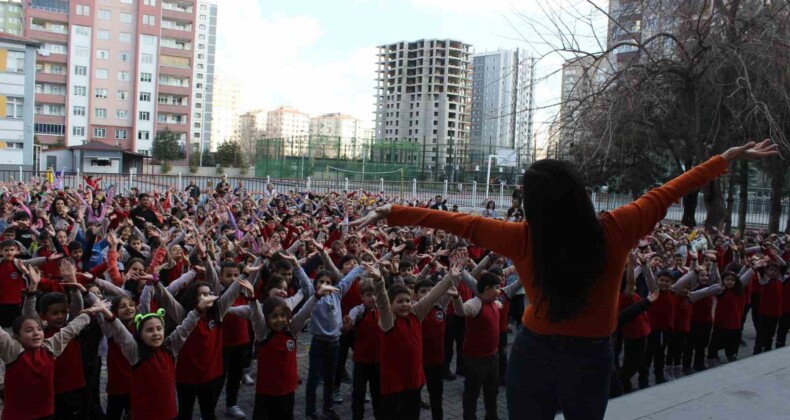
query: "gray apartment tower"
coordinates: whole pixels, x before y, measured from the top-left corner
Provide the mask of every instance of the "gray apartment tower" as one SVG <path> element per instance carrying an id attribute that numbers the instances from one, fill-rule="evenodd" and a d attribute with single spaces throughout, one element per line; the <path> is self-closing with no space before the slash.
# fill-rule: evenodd
<path id="1" fill-rule="evenodd" d="M 379 46 L 377 78 L 377 99 L 375 133 L 377 140 L 418 143 L 422 149 L 420 156 L 421 162 L 403 162 L 421 167 L 427 177 L 435 179 L 453 179 L 456 173 L 466 163 L 471 109 L 471 45 L 455 40 L 422 39 L 414 42 L 401 42 Z"/>
<path id="2" fill-rule="evenodd" d="M 469 162 L 476 166 L 485 166 L 489 155 L 495 155 L 501 149 L 518 150 L 519 163 L 526 165 L 532 161 L 532 140 L 534 93 L 534 59 L 530 57 L 521 49 L 479 53 L 473 55 L 471 131 L 469 153 Z"/>

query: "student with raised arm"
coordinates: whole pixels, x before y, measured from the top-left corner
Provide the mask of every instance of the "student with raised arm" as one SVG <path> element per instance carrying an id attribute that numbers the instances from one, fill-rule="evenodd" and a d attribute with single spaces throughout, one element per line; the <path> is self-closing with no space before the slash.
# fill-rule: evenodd
<path id="1" fill-rule="evenodd" d="M 512 223 L 469 215 L 411 207 L 386 205 L 351 223 L 355 227 L 387 219 L 389 226 L 412 225 L 440 229 L 464 237 L 513 261 L 530 302 L 522 318 L 523 328 L 514 342 L 508 368 L 507 388 L 509 417 L 551 419 L 560 409 L 568 419 L 603 419 L 608 399 L 610 374 L 613 362 L 609 336 L 616 329 L 618 292 L 627 256 L 640 239 L 651 232 L 673 203 L 726 172 L 729 162 L 739 159 L 756 159 L 779 156 L 778 147 L 768 139 L 758 144 L 752 143 L 732 148 L 644 195 L 632 203 L 598 216 L 578 174 L 568 163 L 545 159 L 533 164 L 523 177 L 525 223 Z M 557 232 L 574 232 L 575 240 L 571 241 Z M 558 341 L 557 336 L 568 337 Z"/>
<path id="2" fill-rule="evenodd" d="M 133 335 L 122 322 L 107 309 L 104 316 L 112 331 L 113 340 L 121 347 L 123 354 L 132 366 L 130 401 L 132 420 L 172 419 L 176 418 L 178 410 L 176 403 L 176 360 L 179 352 L 198 323 L 202 314 L 211 308 L 218 297 L 209 295 L 200 295 L 194 309 L 190 311 L 183 321 L 169 336 L 165 336 L 164 316 L 166 312 L 161 308 L 154 313 L 135 315 L 135 331 Z"/>
<path id="3" fill-rule="evenodd" d="M 419 419 L 420 411 L 420 392 L 425 382 L 425 378 L 422 363 L 422 334 L 421 323 L 431 310 L 434 304 L 456 283 L 460 280 L 461 267 L 453 266 L 450 272 L 424 297 L 412 305 L 412 293 L 405 285 L 396 284 L 385 290 L 384 281 L 379 271 L 369 266 L 365 267 L 373 275 L 376 304 L 379 314 L 379 325 L 384 333 L 381 343 L 381 411 L 383 419 L 414 420 Z"/>

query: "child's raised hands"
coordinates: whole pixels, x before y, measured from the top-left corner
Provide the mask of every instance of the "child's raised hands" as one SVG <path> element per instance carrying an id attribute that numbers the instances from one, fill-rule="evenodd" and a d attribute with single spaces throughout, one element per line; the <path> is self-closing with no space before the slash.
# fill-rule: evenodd
<path id="1" fill-rule="evenodd" d="M 242 289 L 241 293 L 246 296 L 250 297 L 254 296 L 255 290 L 254 292 L 254 288 L 250 282 L 244 279 L 238 279 L 236 281 Z"/>
<path id="2" fill-rule="evenodd" d="M 198 299 L 197 307 L 198 311 L 204 311 L 207 309 L 213 307 L 214 303 L 219 297 L 212 295 L 200 295 Z"/>
<path id="3" fill-rule="evenodd" d="M 90 316 L 94 316 L 98 314 L 102 314 L 107 318 L 111 318 L 114 316 L 109 308 L 111 302 L 107 301 L 97 301 L 95 304 L 88 308 L 83 309 L 80 313 L 86 314 Z"/>
<path id="4" fill-rule="evenodd" d="M 652 303 L 656 301 L 659 297 L 660 293 L 660 289 L 656 289 L 647 296 L 647 300 Z"/>
<path id="5" fill-rule="evenodd" d="M 316 296 L 320 297 L 335 293 L 339 293 L 340 290 L 336 287 L 326 284 L 322 284 L 319 288 L 316 293 Z"/>
<path id="6" fill-rule="evenodd" d="M 456 287 L 454 286 L 450 286 L 446 293 L 453 299 L 459 297 L 459 293 Z"/>
<path id="7" fill-rule="evenodd" d="M 34 267 L 30 267 L 28 274 L 29 284 L 28 288 L 28 292 L 33 293 L 36 291 L 41 279 L 40 273 L 38 269 Z"/>
<path id="8" fill-rule="evenodd" d="M 382 280 L 382 276 L 380 271 L 372 264 L 363 261 L 362 265 L 365 271 L 370 274 L 375 281 L 380 281 Z"/>

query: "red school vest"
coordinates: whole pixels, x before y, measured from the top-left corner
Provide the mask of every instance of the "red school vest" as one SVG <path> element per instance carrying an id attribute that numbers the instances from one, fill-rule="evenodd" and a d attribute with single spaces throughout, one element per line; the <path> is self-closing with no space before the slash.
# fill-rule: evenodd
<path id="1" fill-rule="evenodd" d="M 424 320 L 421 327 L 422 331 L 423 366 L 433 366 L 445 363 L 444 350 L 444 341 L 446 325 L 446 312 L 438 306 L 434 306 Z"/>
<path id="2" fill-rule="evenodd" d="M 130 406 L 132 407 L 131 420 L 167 420 L 174 419 L 177 415 L 175 384 L 176 380 L 176 370 L 174 358 L 166 349 L 159 347 L 153 351 L 152 356 L 133 367 L 131 381 Z"/>
<path id="3" fill-rule="evenodd" d="M 771 278 L 766 285 L 759 285 L 760 292 L 759 315 L 770 317 L 778 317 L 782 315 L 782 295 L 783 287 L 779 280 Z"/>
<path id="4" fill-rule="evenodd" d="M 23 277 L 11 261 L 2 261 L 0 264 L 0 305 L 21 305 L 23 300 L 22 295 L 23 291 L 26 287 L 26 285 Z"/>
<path id="5" fill-rule="evenodd" d="M 650 327 L 650 323 L 646 312 L 643 312 L 630 322 L 622 326 L 623 337 L 627 339 L 638 339 L 643 338 L 649 335 L 651 331 Z M 638 294 L 634 293 L 630 296 L 624 293 L 620 293 L 619 297 L 618 312 L 640 301 L 641 299 Z"/>
<path id="6" fill-rule="evenodd" d="M 394 325 L 389 331 L 384 332 L 381 344 L 381 377 L 387 379 L 381 381 L 381 395 L 390 395 L 409 390 L 419 389 L 425 382 L 422 359 L 422 329 L 418 318 L 410 312 L 407 317 L 402 318 L 396 317 Z"/>
<path id="7" fill-rule="evenodd" d="M 363 317 L 359 322 L 356 327 L 355 341 L 353 351 L 353 359 L 354 363 L 374 364 L 380 363 L 380 349 L 383 332 L 378 324 L 379 319 L 379 315 L 378 311 L 365 310 Z"/>
<path id="8" fill-rule="evenodd" d="M 55 359 L 53 355 L 42 347 L 24 351 L 16 360 L 6 366 L 5 379 L 5 405 L 2 415 L 3 420 L 25 420 L 46 417 L 54 414 L 54 389 Z"/>
<path id="9" fill-rule="evenodd" d="M 85 387 L 85 383 L 82 360 L 81 346 L 76 336 L 68 344 L 62 353 L 55 359 L 55 395 L 76 390 Z M 47 329 L 45 332 L 45 338 L 50 338 L 60 330 L 58 329 Z"/>
<path id="10" fill-rule="evenodd" d="M 359 287 L 360 287 L 360 280 L 356 279 L 351 285 L 341 300 L 341 311 L 343 316 L 348 315 L 351 309 L 359 305 L 363 304 Z"/>
<path id="11" fill-rule="evenodd" d="M 474 317 L 466 317 L 466 333 L 463 344 L 463 354 L 465 357 L 478 358 L 490 356 L 496 353 L 499 345 L 499 309 L 494 302 L 486 302 L 481 300 L 482 306 L 479 313 Z"/>
<path id="12" fill-rule="evenodd" d="M 691 319 L 692 323 L 709 324 L 713 322 L 713 296 L 709 296 L 697 301 L 692 304 L 692 312 Z M 701 290 L 709 285 L 699 285 L 696 290 Z"/>
<path id="13" fill-rule="evenodd" d="M 744 294 L 739 294 L 735 291 L 731 289 L 726 289 L 722 294 L 717 297 L 714 319 L 714 326 L 720 329 L 731 330 L 741 330 L 741 320 L 744 308 Z"/>
<path id="14" fill-rule="evenodd" d="M 245 318 L 234 315 L 228 312 L 224 317 L 222 323 L 222 344 L 226 347 L 231 347 L 245 345 L 250 343 L 249 326 L 249 321 Z M 239 295 L 232 304 L 234 307 L 247 305 L 247 301 L 244 296 Z"/>
<path id="15" fill-rule="evenodd" d="M 499 311 L 499 333 L 506 333 L 508 328 L 508 316 L 510 308 L 511 300 L 502 290 L 498 297 L 498 301 L 502 304 L 502 308 Z M 516 295 L 516 299 L 521 296 Z"/>
<path id="16" fill-rule="evenodd" d="M 120 346 L 112 339 L 108 337 L 107 365 L 108 377 L 106 387 L 106 391 L 108 395 L 125 395 L 130 393 L 131 387 L 132 368 L 131 365 L 123 354 Z"/>
<path id="17" fill-rule="evenodd" d="M 286 330 L 279 332 L 271 332 L 267 338 L 259 344 L 257 354 L 258 367 L 256 378 L 256 395 L 279 396 L 294 393 L 298 385 L 297 363 L 296 359 L 297 347 L 296 337 Z"/>
<path id="18" fill-rule="evenodd" d="M 673 293 L 669 291 L 661 291 L 657 300 L 650 305 L 647 311 L 651 326 L 651 331 L 671 331 L 674 323 L 674 315 L 675 297 Z"/>
<path id="19" fill-rule="evenodd" d="M 201 384 L 216 379 L 224 374 L 222 354 L 222 327 L 220 322 L 204 318 L 200 318 L 195 328 L 186 341 L 179 355 L 176 367 L 176 382 L 184 384 Z"/>

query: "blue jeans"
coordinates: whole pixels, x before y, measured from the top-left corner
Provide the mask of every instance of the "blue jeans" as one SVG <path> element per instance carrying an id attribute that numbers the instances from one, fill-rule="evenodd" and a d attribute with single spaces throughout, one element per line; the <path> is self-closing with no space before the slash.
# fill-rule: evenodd
<path id="1" fill-rule="evenodd" d="M 611 372 L 613 368 L 613 358 L 609 338 L 591 339 L 575 337 L 537 335 L 524 327 L 518 334 L 514 342 L 508 363 L 507 380 L 507 402 L 509 419 L 554 419 L 557 412 L 561 410 L 566 419 L 603 419 L 607 406 Z"/>
<path id="2" fill-rule="evenodd" d="M 339 343 L 337 340 L 333 341 L 326 341 L 312 338 L 309 354 L 309 366 L 307 383 L 306 388 L 306 414 L 310 415 L 316 413 L 316 391 L 319 380 L 323 375 L 323 410 L 331 410 L 333 406 L 333 395 L 334 375 L 338 357 Z"/>

